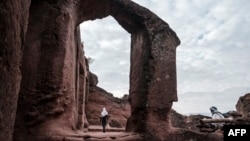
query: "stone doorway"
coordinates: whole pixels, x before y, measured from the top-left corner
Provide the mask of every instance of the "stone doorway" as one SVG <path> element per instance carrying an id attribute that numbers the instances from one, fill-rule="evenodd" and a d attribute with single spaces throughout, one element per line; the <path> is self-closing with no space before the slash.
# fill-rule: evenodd
<path id="1" fill-rule="evenodd" d="M 105 17 L 110 15 L 129 33 L 131 34 L 131 59 L 129 93 L 129 98 L 131 106 L 131 116 L 129 119 L 126 129 L 127 131 L 140 132 L 148 132 L 153 133 L 163 129 L 158 129 L 158 125 L 161 124 L 167 131 L 170 126 L 170 119 L 169 115 L 173 101 L 177 101 L 176 74 L 176 48 L 180 42 L 174 31 L 172 31 L 168 24 L 155 15 L 150 11 L 130 1 L 123 0 L 121 1 L 106 1 L 100 5 L 98 7 L 94 15 L 85 16 L 79 16 L 83 18 L 80 23 L 91 19 L 91 20 Z"/>
<path id="2" fill-rule="evenodd" d="M 124 130 L 126 125 L 127 119 L 130 115 L 131 108 L 128 102 L 128 93 L 130 61 L 130 34 L 129 34 L 110 16 L 102 19 L 98 19 L 91 21 L 87 21 L 80 24 L 81 36 L 82 41 L 84 45 L 84 51 L 86 58 L 90 57 L 89 66 L 89 70 L 93 81 L 89 87 L 90 87 L 88 98 L 86 105 L 85 113 L 90 126 L 89 130 L 92 130 L 93 126 L 97 127 L 100 126 L 100 119 L 98 118 L 103 107 L 106 107 L 109 113 L 110 118 L 109 119 L 110 130 Z"/>
<path id="3" fill-rule="evenodd" d="M 171 126 L 169 114 L 172 106 L 172 102 L 177 100 L 176 73 L 176 48 L 180 43 L 177 36 L 167 23 L 147 9 L 129 0 L 107 0 L 49 1 L 32 1 L 29 11 L 29 21 L 23 54 L 22 64 L 22 79 L 15 126 L 15 136 L 21 140 L 30 137 L 28 131 L 32 131 L 34 136 L 39 135 L 50 135 L 51 133 L 65 135 L 76 130 L 83 119 L 81 112 L 86 112 L 82 108 L 81 102 L 85 101 L 84 95 L 76 93 L 88 91 L 88 73 L 87 66 L 82 49 L 79 32 L 79 24 L 86 21 L 112 16 L 131 36 L 131 55 L 129 83 L 129 99 L 131 106 L 131 116 L 128 121 L 126 128 L 127 131 L 142 133 L 147 133 L 153 136 L 166 136 L 162 131 L 168 131 Z M 77 85 L 81 82 L 85 83 L 82 88 Z M 162 128 L 158 128 L 160 124 Z"/>

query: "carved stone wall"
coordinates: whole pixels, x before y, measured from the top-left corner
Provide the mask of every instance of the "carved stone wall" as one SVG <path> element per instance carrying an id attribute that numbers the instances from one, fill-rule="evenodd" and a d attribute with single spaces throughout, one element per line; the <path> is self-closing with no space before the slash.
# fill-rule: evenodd
<path id="1" fill-rule="evenodd" d="M 173 101 L 177 101 L 176 82 L 176 63 L 175 56 L 176 48 L 180 43 L 177 36 L 167 23 L 147 9 L 129 0 L 32 0 L 29 11 L 29 18 L 26 39 L 24 45 L 23 56 L 21 70 L 22 78 L 16 119 L 14 136 L 16 141 L 39 140 L 46 140 L 53 135 L 57 135 L 66 136 L 74 133 L 78 129 L 82 129 L 83 124 L 88 124 L 85 118 L 85 105 L 89 82 L 88 75 L 88 69 L 85 59 L 82 45 L 81 45 L 78 25 L 84 21 L 113 16 L 124 29 L 131 34 L 131 53 L 130 86 L 129 99 L 131 106 L 131 116 L 127 124 L 126 130 L 134 132 L 144 133 L 150 138 L 162 140 L 166 138 L 171 129 L 170 118 L 170 112 Z M 8 77 L 2 80 L 10 79 L 14 81 L 7 81 L 13 83 L 16 91 L 11 90 L 7 93 L 13 92 L 14 97 L 11 100 L 14 103 L 8 107 L 15 109 L 17 93 L 19 89 L 20 79 L 20 74 L 18 68 L 20 56 L 13 61 L 14 65 L 11 75 L 6 71 L 0 70 L 14 79 Z M 24 30 L 22 33 L 17 27 L 17 38 L 20 38 L 19 34 L 24 35 Z M 20 22 L 21 29 L 25 29 L 26 23 Z M 13 122 L 15 116 L 11 114 L 9 123 Z M 21 48 L 22 44 L 18 39 L 17 43 Z M 14 57 L 10 55 L 6 58 L 12 60 Z M 7 24 L 15 24 L 15 19 L 14 21 Z M 22 8 L 16 5 L 17 10 Z M 5 43 L 3 38 L 0 43 Z M 10 46 L 14 47 L 15 41 Z M 20 49 L 13 49 L 18 51 L 20 54 Z M 15 27 L 14 29 L 9 31 L 16 31 Z M 16 17 L 22 17 L 21 14 Z"/>
<path id="2" fill-rule="evenodd" d="M 109 15 L 113 16 L 124 29 L 131 34 L 131 52 L 130 85 L 129 97 L 132 111 L 131 116 L 127 124 L 127 131 L 141 132 L 149 134 L 153 136 L 161 136 L 162 139 L 166 133 L 171 127 L 169 116 L 173 101 L 177 101 L 176 74 L 176 48 L 180 43 L 180 42 L 174 31 L 169 26 L 169 25 L 157 16 L 147 9 L 129 0 L 107 0 L 102 3 L 91 1 L 86 2 L 83 9 L 89 9 L 86 11 L 90 11 L 93 9 L 98 9 L 89 16 L 84 12 L 80 11 L 79 13 L 82 12 L 80 22 L 91 19 L 100 18 Z M 87 7 L 87 3 L 91 3 L 91 8 Z M 162 128 L 158 128 L 160 124 Z"/>
<path id="3" fill-rule="evenodd" d="M 85 107 L 85 97 L 88 71 L 87 70 L 83 49 L 80 39 L 79 29 L 75 23 L 76 15 L 74 10 L 75 5 L 73 1 L 63 1 L 65 0 L 52 1 L 46 0 L 48 1 L 31 1 L 29 23 L 25 44 L 25 48 L 23 52 L 23 64 L 21 68 L 23 78 L 22 80 L 17 113 L 15 133 L 15 140 L 37 140 L 31 136 L 32 134 L 41 135 L 56 134 L 66 135 L 78 129 L 82 129 L 85 115 L 84 111 Z"/>
<path id="4" fill-rule="evenodd" d="M 177 101 L 176 80 L 175 50 L 180 42 L 177 36 L 165 22 L 148 10 L 130 1 L 124 0 L 116 1 L 111 1 L 111 14 L 125 30 L 131 33 L 131 58 L 130 81 L 130 93 L 129 93 L 132 112 L 127 125 L 127 131 L 144 132 L 153 136 L 156 135 L 163 139 L 166 132 L 171 128 L 169 115 L 172 104 L 173 101 Z M 160 124 L 162 128 L 158 128 Z M 104 7 L 109 9 L 109 6 Z M 108 9 L 103 11 L 109 11 Z"/>
<path id="5" fill-rule="evenodd" d="M 17 103 L 21 80 L 21 73 L 19 68 L 21 64 L 22 51 L 23 47 L 23 43 L 25 39 L 25 35 L 28 21 L 28 11 L 30 0 L 1 0 L 0 3 L 0 141 L 12 141 L 12 137 L 14 129 L 14 122 L 15 120 Z"/>

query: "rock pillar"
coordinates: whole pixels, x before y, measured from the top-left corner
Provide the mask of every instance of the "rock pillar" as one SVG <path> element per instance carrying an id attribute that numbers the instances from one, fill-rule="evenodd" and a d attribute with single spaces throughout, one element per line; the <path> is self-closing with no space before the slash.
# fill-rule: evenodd
<path id="1" fill-rule="evenodd" d="M 14 129 L 14 123 L 16 114 L 16 110 L 21 79 L 20 67 L 21 63 L 23 45 L 24 43 L 27 25 L 28 17 L 28 11 L 30 0 L 1 0 L 0 3 L 0 141 L 12 141 L 12 137 Z"/>
<path id="2" fill-rule="evenodd" d="M 131 34 L 131 57 L 130 80 L 130 88 L 129 97 L 132 111 L 131 116 L 127 124 L 127 131 L 143 132 L 153 136 L 164 138 L 165 134 L 171 129 L 170 118 L 170 111 L 172 107 L 172 102 L 177 101 L 176 63 L 176 48 L 180 43 L 180 41 L 176 34 L 169 26 L 169 25 L 149 10 L 130 1 L 125 0 L 117 1 L 113 0 L 111 15 L 118 21 L 121 26 Z"/>
<path id="3" fill-rule="evenodd" d="M 35 0 L 31 2 L 30 10 L 29 25 L 24 50 L 21 71 L 23 78 L 21 85 L 15 129 L 15 141 L 40 140 L 47 140 L 52 134 L 56 136 L 66 136 L 78 130 L 83 128 L 84 116 L 85 115 L 84 111 L 86 82 L 87 73 L 83 48 L 80 39 L 79 29 L 75 22 L 76 20 L 75 8 L 76 4 L 75 1 L 55 0 L 49 0 L 39 1 Z"/>

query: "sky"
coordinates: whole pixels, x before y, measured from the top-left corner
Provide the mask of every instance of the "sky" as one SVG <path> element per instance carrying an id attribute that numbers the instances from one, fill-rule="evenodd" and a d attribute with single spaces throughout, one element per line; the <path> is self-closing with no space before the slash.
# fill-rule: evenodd
<path id="1" fill-rule="evenodd" d="M 244 96 L 246 93 L 250 93 L 250 12 L 250 0 L 133 0 L 137 3 L 153 12 L 166 22 L 174 30 L 182 43 L 176 49 L 177 53 L 176 57 L 177 69 L 177 84 L 178 102 L 174 102 L 172 108 L 178 112 L 184 114 L 208 114 L 210 106 L 216 106 L 220 112 L 226 112 L 234 110 L 240 96 Z M 116 22 L 114 18 L 110 16 L 106 18 L 92 21 L 86 21 L 80 25 L 82 42 L 84 43 L 84 48 L 86 57 L 90 57 L 94 60 L 90 65 L 90 70 L 97 75 L 99 81 L 98 86 L 103 88 L 117 97 L 121 97 L 125 94 L 128 94 L 129 86 L 130 50 L 130 34 L 126 31 Z"/>

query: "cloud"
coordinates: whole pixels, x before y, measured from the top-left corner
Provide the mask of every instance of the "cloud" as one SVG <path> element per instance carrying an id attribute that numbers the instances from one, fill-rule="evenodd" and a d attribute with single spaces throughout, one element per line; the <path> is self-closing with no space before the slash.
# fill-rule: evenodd
<path id="1" fill-rule="evenodd" d="M 249 12 L 250 6 L 250 1 L 246 0 L 219 0 L 221 1 L 213 0 L 168 0 L 164 1 L 154 0 L 133 0 L 137 3 L 149 9 L 169 24 L 172 29 L 176 32 L 182 43 L 177 48 L 177 86 L 179 101 L 174 104 L 173 108 L 182 113 L 202 113 L 209 112 L 209 107 L 213 105 L 224 111 L 235 109 L 235 105 L 239 97 L 250 91 L 250 54 L 250 40 L 248 39 L 250 35 L 250 16 Z M 118 97 L 128 93 L 129 81 L 130 41 L 130 35 L 111 17 L 100 20 L 90 21 L 81 24 L 81 34 L 84 45 L 86 56 L 90 56 L 95 60 L 90 66 L 91 71 L 98 75 L 99 79 L 99 85 L 111 92 Z"/>
<path id="2" fill-rule="evenodd" d="M 174 102 L 173 105 L 174 109 L 182 113 L 187 114 L 195 114 L 199 113 L 204 114 L 209 116 L 210 114 L 209 108 L 212 106 L 216 106 L 220 111 L 224 113 L 229 111 L 236 110 L 236 105 L 240 95 L 237 95 L 237 93 L 242 92 L 240 93 L 245 93 L 244 87 L 231 87 L 231 88 L 223 90 L 224 91 L 199 92 L 193 91 L 182 93 L 178 96 L 181 97 L 178 102 Z"/>
<path id="3" fill-rule="evenodd" d="M 80 25 L 81 31 L 81 36 L 84 43 L 84 48 L 86 56 L 94 59 L 94 62 L 90 66 L 90 70 L 98 76 L 99 81 L 98 86 L 99 86 L 114 94 L 114 95 L 121 98 L 124 94 L 128 94 L 129 81 L 130 53 L 130 36 L 112 17 L 108 17 L 101 20 L 98 20 L 85 22 Z"/>

